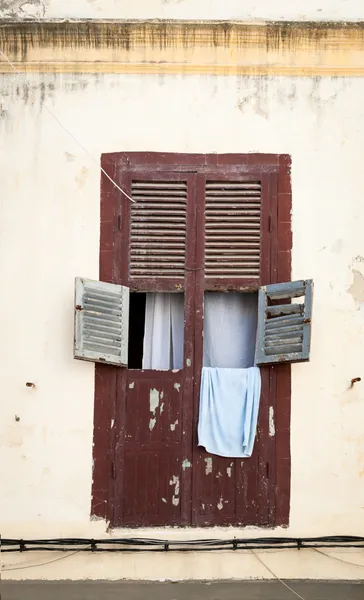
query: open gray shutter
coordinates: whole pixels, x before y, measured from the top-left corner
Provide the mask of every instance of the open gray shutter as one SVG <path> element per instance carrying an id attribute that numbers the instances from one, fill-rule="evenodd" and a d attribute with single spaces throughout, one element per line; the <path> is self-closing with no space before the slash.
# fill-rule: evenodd
<path id="1" fill-rule="evenodd" d="M 74 357 L 79 359 L 122 366 L 127 366 L 128 352 L 129 299 L 129 288 L 119 285 L 91 280 L 77 277 L 75 281 L 75 324 Z"/>
<path id="2" fill-rule="evenodd" d="M 270 285 L 261 287 L 259 291 L 257 340 L 256 346 L 255 363 L 259 365 L 286 362 L 296 362 L 309 360 L 310 348 L 313 284 L 312 280 L 300 281 Z M 302 301 L 286 303 L 281 301 L 289 300 L 293 298 L 302 298 Z"/>

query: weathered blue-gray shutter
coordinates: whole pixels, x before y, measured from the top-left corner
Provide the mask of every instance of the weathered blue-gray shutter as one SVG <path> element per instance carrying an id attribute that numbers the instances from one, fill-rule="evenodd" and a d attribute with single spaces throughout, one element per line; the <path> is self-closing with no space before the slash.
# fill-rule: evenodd
<path id="1" fill-rule="evenodd" d="M 129 288 L 119 285 L 80 278 L 75 279 L 75 324 L 74 357 L 79 359 L 122 366 L 127 366 L 128 352 L 129 297 Z"/>
<path id="2" fill-rule="evenodd" d="M 313 285 L 312 280 L 300 281 L 269 285 L 259 289 L 258 316 L 258 323 L 255 362 L 259 365 L 276 363 L 305 361 L 309 360 L 310 348 Z M 295 298 L 303 299 L 294 303 L 278 303 L 280 301 Z"/>

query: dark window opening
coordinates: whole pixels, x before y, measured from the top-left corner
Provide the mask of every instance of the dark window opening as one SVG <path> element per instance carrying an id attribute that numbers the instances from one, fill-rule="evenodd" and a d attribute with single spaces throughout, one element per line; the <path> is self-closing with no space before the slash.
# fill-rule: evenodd
<path id="1" fill-rule="evenodd" d="M 128 357 L 128 367 L 131 369 L 142 369 L 143 350 L 143 346 L 145 323 L 146 293 L 134 293 L 136 292 L 130 294 L 129 323 L 129 334 Z"/>

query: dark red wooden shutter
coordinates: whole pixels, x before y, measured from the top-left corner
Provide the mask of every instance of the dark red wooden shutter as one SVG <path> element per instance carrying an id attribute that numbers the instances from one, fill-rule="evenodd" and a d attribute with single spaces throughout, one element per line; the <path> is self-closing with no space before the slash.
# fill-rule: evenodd
<path id="1" fill-rule="evenodd" d="M 135 201 L 131 206 L 130 231 L 130 278 L 135 279 L 146 277 L 180 280 L 184 280 L 186 236 L 187 181 L 132 181 L 131 192 L 132 196 Z"/>
<path id="2" fill-rule="evenodd" d="M 290 279 L 290 207 L 289 158 L 275 155 L 179 155 L 148 153 L 122 153 L 103 156 L 103 166 L 129 194 L 140 196 L 137 207 L 129 202 L 108 182 L 103 184 L 101 208 L 101 236 L 100 257 L 101 271 L 105 280 L 129 286 L 134 291 L 185 291 L 185 367 L 180 373 L 124 370 L 98 364 L 96 372 L 95 413 L 95 464 L 93 490 L 93 514 L 108 518 L 114 526 L 287 524 L 289 511 L 289 431 L 290 375 L 286 365 L 262 368 L 262 395 L 258 434 L 253 457 L 245 461 L 214 457 L 211 465 L 208 454 L 197 447 L 197 425 L 203 338 L 203 298 L 205 290 L 251 290 L 263 285 Z M 186 185 L 185 255 L 180 254 L 183 201 L 176 191 L 180 182 Z M 150 394 L 158 390 L 160 403 L 155 415 L 150 415 Z M 269 436 L 269 410 L 274 414 L 277 437 Z M 168 215 L 175 211 L 175 220 L 163 220 L 168 201 Z M 279 469 L 275 467 L 276 450 L 279 455 Z M 166 197 L 162 194 L 163 184 L 168 185 Z M 184 277 L 179 273 L 184 260 Z M 260 236 L 256 226 L 260 218 Z"/>
<path id="3" fill-rule="evenodd" d="M 224 173 L 219 169 L 200 177 L 198 200 L 201 218 L 198 228 L 198 239 L 202 239 L 201 252 L 197 254 L 195 302 L 198 307 L 196 321 L 195 410 L 198 414 L 200 377 L 203 357 L 203 296 L 205 291 L 246 291 L 257 290 L 263 281 L 269 281 L 271 265 L 271 241 L 272 201 L 276 188 L 276 176 L 258 169 L 251 173 L 240 173 L 237 165 L 230 170 L 226 168 Z M 194 447 L 193 474 L 193 523 L 200 526 L 269 524 L 266 493 L 268 488 L 266 466 L 263 456 L 263 447 L 267 442 L 268 433 L 265 429 L 263 436 L 258 433 L 253 454 L 250 459 L 236 459 L 210 455 L 203 449 Z M 261 414 L 268 410 L 264 405 L 269 399 L 269 376 L 262 372 L 262 387 Z"/>
<path id="4" fill-rule="evenodd" d="M 184 365 L 181 370 L 139 370 L 129 369 L 117 374 L 118 406 L 115 427 L 121 443 L 116 444 L 115 459 L 116 482 L 113 523 L 120 526 L 143 526 L 186 525 L 190 523 L 192 493 L 191 488 L 192 443 L 194 310 L 193 301 L 195 237 L 195 176 L 188 173 L 162 171 L 157 163 L 150 171 L 144 163 L 140 169 L 129 169 L 122 175 L 124 187 L 134 200 L 121 199 L 121 226 L 120 239 L 122 267 L 121 280 L 127 282 L 133 292 L 184 292 L 185 302 Z"/>
<path id="5" fill-rule="evenodd" d="M 210 279 L 244 278 L 260 280 L 261 227 L 261 181 L 207 181 L 205 195 L 205 278 Z"/>
<path id="6" fill-rule="evenodd" d="M 274 174 L 269 174 L 257 171 L 250 174 L 222 173 L 219 177 L 219 172 L 206 174 L 199 195 L 199 201 L 203 215 L 203 224 L 199 230 L 204 242 L 204 259 L 203 263 L 204 277 L 204 289 L 209 290 L 257 290 L 259 286 L 270 282 L 270 236 L 272 223 L 271 198 L 276 192 L 276 179 Z"/>

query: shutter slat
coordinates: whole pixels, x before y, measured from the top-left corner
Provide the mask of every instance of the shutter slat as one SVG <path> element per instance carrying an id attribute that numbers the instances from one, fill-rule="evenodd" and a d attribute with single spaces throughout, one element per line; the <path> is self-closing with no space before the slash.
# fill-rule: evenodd
<path id="1" fill-rule="evenodd" d="M 76 278 L 75 285 L 75 337 L 74 356 L 79 359 L 106 363 L 121 366 L 127 366 L 129 309 L 129 289 L 123 286 L 107 283 Z"/>
<path id="2" fill-rule="evenodd" d="M 137 201 L 131 205 L 130 244 L 130 277 L 135 278 L 142 278 L 183 279 L 185 262 L 187 190 L 187 183 L 174 181 L 132 181 L 132 197 Z"/>
<path id="3" fill-rule="evenodd" d="M 288 327 L 279 327 L 277 332 L 275 329 L 265 329 L 265 334 L 266 340 L 271 340 L 288 337 L 293 336 L 298 333 L 299 334 L 300 334 L 302 330 L 302 326 L 300 325 L 296 325 L 298 326 Z"/>
<path id="4" fill-rule="evenodd" d="M 299 354 L 303 353 L 302 352 L 302 343 L 300 343 L 296 345 L 282 345 L 275 347 L 267 347 L 265 351 L 266 355 L 269 356 L 276 356 L 278 352 L 282 355 Z M 279 362 L 284 362 L 282 358 Z"/>
<path id="5" fill-rule="evenodd" d="M 273 329 L 277 327 L 281 327 L 295 325 L 302 324 L 304 320 L 304 318 L 293 314 L 291 315 L 287 315 L 280 317 L 275 317 L 273 321 L 272 319 L 266 322 L 266 329 Z"/>
<path id="6" fill-rule="evenodd" d="M 286 337 L 282 336 L 279 337 L 274 339 L 269 339 L 265 338 L 265 344 L 267 349 L 270 348 L 275 348 L 276 352 L 281 350 L 281 347 L 291 344 L 292 345 L 297 345 L 301 344 L 302 346 L 302 342 L 303 336 L 294 337 L 290 336 Z"/>
<path id="7" fill-rule="evenodd" d="M 264 286 L 259 290 L 258 327 L 255 361 L 257 365 L 270 364 L 281 362 L 295 362 L 309 360 L 311 331 L 312 296 L 313 284 L 311 280 Z M 271 306 L 272 301 L 283 300 L 301 299 L 303 297 L 304 301 Z"/>
<path id="8" fill-rule="evenodd" d="M 205 274 L 207 279 L 212 277 L 223 278 L 259 278 L 260 274 L 261 188 L 260 182 L 252 181 L 241 182 L 207 181 L 205 189 Z"/>
<path id="9" fill-rule="evenodd" d="M 166 278 L 183 277 L 184 275 L 184 270 L 170 269 L 164 268 L 159 272 L 158 273 L 158 278 Z M 146 274 L 147 265 L 143 264 L 143 268 L 135 268 L 133 272 L 133 276 L 136 277 L 146 277 L 145 272 Z M 154 270 L 157 271 L 157 267 L 154 267 Z M 150 273 L 150 270 L 147 271 Z"/>
<path id="10" fill-rule="evenodd" d="M 271 306 L 267 308 L 267 312 L 272 316 L 288 315 L 295 314 L 303 314 L 304 309 L 304 305 L 302 304 L 296 304 L 292 305 L 286 304 L 285 305 L 281 305 Z"/>

